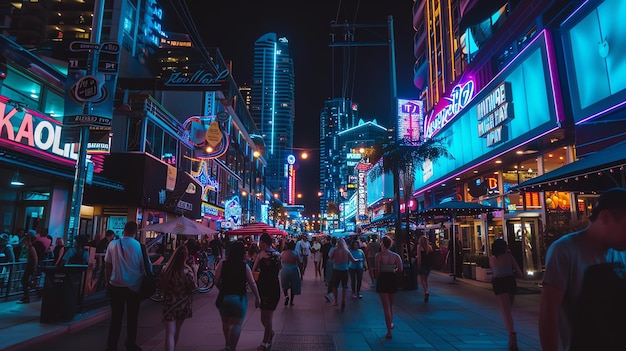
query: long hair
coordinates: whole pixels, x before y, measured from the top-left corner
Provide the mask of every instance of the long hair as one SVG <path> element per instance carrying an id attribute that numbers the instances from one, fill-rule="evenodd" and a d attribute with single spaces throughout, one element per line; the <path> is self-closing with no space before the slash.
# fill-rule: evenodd
<path id="1" fill-rule="evenodd" d="M 189 285 L 187 276 L 184 271 L 186 261 L 188 254 L 188 248 L 184 245 L 180 245 L 174 252 L 172 256 L 161 272 L 160 281 L 160 287 L 163 293 L 178 291 L 181 287 Z"/>
<path id="2" fill-rule="evenodd" d="M 337 242 L 337 248 L 339 249 L 343 249 L 345 251 L 349 251 L 348 247 L 344 239 L 345 238 L 339 238 Z"/>
<path id="3" fill-rule="evenodd" d="M 227 261 L 232 262 L 243 262 L 245 256 L 245 252 L 244 243 L 238 240 L 232 243 L 230 247 L 227 259 Z"/>
<path id="4" fill-rule="evenodd" d="M 425 250 L 427 254 L 431 253 L 433 250 L 432 246 L 430 244 L 426 235 L 422 235 L 418 240 L 418 245 L 419 245 Z"/>

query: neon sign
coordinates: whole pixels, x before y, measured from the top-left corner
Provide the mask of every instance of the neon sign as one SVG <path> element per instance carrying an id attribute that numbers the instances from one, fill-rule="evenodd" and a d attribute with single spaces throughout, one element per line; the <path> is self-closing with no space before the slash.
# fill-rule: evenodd
<path id="1" fill-rule="evenodd" d="M 470 80 L 464 83 L 456 85 L 452 90 L 449 97 L 446 97 L 440 102 L 426 119 L 424 127 L 424 138 L 431 138 L 456 117 L 462 109 L 466 107 L 475 95 L 474 82 Z"/>
<path id="2" fill-rule="evenodd" d="M 511 84 L 507 82 L 503 82 L 477 105 L 478 131 L 478 136 L 485 138 L 488 146 L 493 146 L 507 139 L 507 131 L 504 125 L 510 121 L 514 116 L 512 103 L 510 103 L 512 99 L 511 94 Z"/>
<path id="3" fill-rule="evenodd" d="M 4 99 L 0 101 L 0 141 L 18 144 L 21 151 L 29 149 L 36 153 L 45 155 L 49 158 L 54 158 L 65 163 L 74 164 L 79 157 L 74 144 L 61 142 L 62 123 L 58 121 L 30 110 L 21 111 L 9 104 Z"/>

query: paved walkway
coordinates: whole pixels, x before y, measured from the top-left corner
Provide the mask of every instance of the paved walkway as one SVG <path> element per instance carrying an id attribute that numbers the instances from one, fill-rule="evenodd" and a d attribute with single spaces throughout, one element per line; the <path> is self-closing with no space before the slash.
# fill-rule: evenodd
<path id="1" fill-rule="evenodd" d="M 276 333 L 272 350 L 362 351 L 375 350 L 507 350 L 507 335 L 497 303 L 489 284 L 465 279 L 452 280 L 446 273 L 433 272 L 430 277 L 430 301 L 424 304 L 421 290 L 401 291 L 396 294 L 393 339 L 385 339 L 386 328 L 379 298 L 375 291 L 367 286 L 367 278 L 363 285 L 363 299 L 353 299 L 348 295 L 346 308 L 343 312 L 324 300 L 325 285 L 319 278 L 315 278 L 313 270 L 308 268 L 303 283 L 303 294 L 296 297 L 295 306 L 289 307 L 280 303 L 274 315 L 274 329 Z M 43 349 L 84 350 L 88 349 L 103 350 L 108 326 L 108 308 L 102 308 L 79 314 L 69 323 L 39 324 L 40 304 L 38 299 L 28 305 L 20 305 L 12 301 L 0 303 L 0 350 L 39 350 Z M 224 346 L 220 319 L 214 304 L 216 289 L 206 294 L 197 294 L 194 300 L 194 316 L 184 324 L 177 351 L 219 350 Z M 520 350 L 540 350 L 537 329 L 540 289 L 533 281 L 520 281 L 520 293 L 516 298 L 514 313 Z M 149 300 L 142 304 L 138 342 L 144 350 L 164 350 L 164 330 L 160 318 L 160 305 Z M 255 350 L 262 338 L 263 328 L 260 322 L 260 311 L 249 305 L 238 350 L 242 351 Z"/>

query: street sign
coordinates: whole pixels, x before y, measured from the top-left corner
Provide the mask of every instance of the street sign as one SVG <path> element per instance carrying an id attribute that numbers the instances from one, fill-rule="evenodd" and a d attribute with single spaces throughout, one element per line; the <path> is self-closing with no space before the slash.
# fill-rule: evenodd
<path id="1" fill-rule="evenodd" d="M 119 43 L 115 42 L 102 42 L 100 48 L 101 52 L 116 54 L 120 52 L 120 47 Z"/>
<path id="2" fill-rule="evenodd" d="M 100 48 L 100 44 L 88 42 L 89 41 L 74 41 L 70 43 L 70 51 L 76 52 L 80 51 L 84 51 L 97 50 Z"/>
<path id="3" fill-rule="evenodd" d="M 77 100 L 85 102 L 90 101 L 97 97 L 99 94 L 99 83 L 98 79 L 89 75 L 81 78 L 75 85 L 74 96 Z"/>
<path id="4" fill-rule="evenodd" d="M 101 57 L 98 61 L 98 71 L 103 72 L 112 72 L 114 73 L 118 71 L 118 61 L 104 60 Z"/>
<path id="5" fill-rule="evenodd" d="M 120 45 L 116 42 L 105 42 L 101 44 L 99 53 L 98 58 L 97 68 L 99 72 L 117 73 L 119 68 L 119 59 Z"/>

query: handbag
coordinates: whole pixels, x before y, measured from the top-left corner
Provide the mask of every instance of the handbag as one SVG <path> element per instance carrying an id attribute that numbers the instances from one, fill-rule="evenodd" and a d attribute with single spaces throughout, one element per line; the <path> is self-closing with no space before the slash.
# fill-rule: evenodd
<path id="1" fill-rule="evenodd" d="M 144 263 L 144 270 L 145 268 L 144 276 L 141 283 L 139 294 L 140 299 L 143 300 L 148 298 L 154 294 L 156 290 L 157 285 L 156 280 L 149 268 L 150 264 L 144 245 L 141 245 Z"/>

